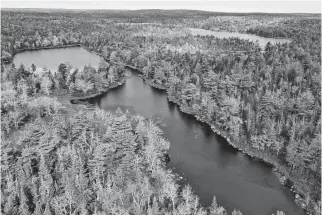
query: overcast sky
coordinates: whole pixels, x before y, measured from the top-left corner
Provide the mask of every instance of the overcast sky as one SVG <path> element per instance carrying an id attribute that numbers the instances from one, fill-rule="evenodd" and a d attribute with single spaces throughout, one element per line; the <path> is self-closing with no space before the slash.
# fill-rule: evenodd
<path id="1" fill-rule="evenodd" d="M 1 8 L 53 8 L 76 9 L 124 9 L 128 10 L 145 9 L 186 9 L 201 10 L 221 12 L 257 12 L 280 13 L 321 13 L 321 1 L 259 1 L 208 1 L 203 0 L 201 1 L 184 1 L 180 0 L 172 1 L 132 1 L 128 0 L 124 1 L 97 1 L 71 0 L 67 1 L 37 0 L 25 0 L 21 1 L 11 0 L 5 0 L 1 2 Z"/>

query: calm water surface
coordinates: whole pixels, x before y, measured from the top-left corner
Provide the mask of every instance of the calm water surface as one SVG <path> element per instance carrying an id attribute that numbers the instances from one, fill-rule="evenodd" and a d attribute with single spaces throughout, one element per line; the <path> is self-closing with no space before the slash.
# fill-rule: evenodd
<path id="1" fill-rule="evenodd" d="M 264 49 L 267 43 L 270 42 L 273 44 L 291 42 L 291 40 L 289 39 L 285 39 L 267 38 L 251 34 L 246 34 L 235 32 L 219 32 L 208 30 L 196 28 L 189 28 L 189 29 L 193 35 L 199 35 L 203 36 L 210 35 L 223 39 L 223 38 L 236 37 L 254 42 L 258 41 L 259 44 L 262 49 Z"/>
<path id="2" fill-rule="evenodd" d="M 69 48 L 53 49 L 49 49 L 29 51 L 22 52 L 14 56 L 13 61 L 17 69 L 22 63 L 26 68 L 31 66 L 31 64 L 36 64 L 37 70 L 41 70 L 45 67 L 49 69 L 53 72 L 55 72 L 58 70 L 58 66 L 62 63 L 69 62 L 74 68 L 83 69 L 85 65 L 91 64 L 93 67 L 97 68 L 100 61 L 100 57 L 94 54 L 89 52 L 81 47 L 67 47 Z"/>
<path id="3" fill-rule="evenodd" d="M 240 210 L 246 215 L 270 215 L 278 210 L 282 210 L 288 214 L 296 215 L 300 214 L 293 200 L 290 192 L 282 187 L 277 177 L 272 172 L 272 168 L 263 163 L 246 156 L 229 146 L 227 142 L 222 138 L 213 133 L 209 126 L 196 120 L 192 116 L 180 112 L 178 106 L 167 101 L 165 92 L 153 88 L 145 84 L 141 78 L 137 76 L 137 73 L 132 71 L 132 77 L 126 81 L 126 84 L 115 89 L 100 98 L 96 100 L 98 106 L 106 110 L 115 110 L 118 106 L 123 110 L 128 110 L 133 113 L 138 113 L 146 117 L 155 117 L 160 118 L 165 125 L 162 129 L 166 138 L 170 141 L 171 145 L 169 153 L 171 157 L 168 167 L 174 169 L 176 173 L 182 175 L 191 186 L 196 194 L 200 197 L 201 203 L 207 206 L 211 204 L 213 195 L 216 195 L 218 203 L 226 208 L 230 213 L 235 208 Z"/>
<path id="4" fill-rule="evenodd" d="M 156 117 L 161 119 L 164 125 L 162 128 L 165 138 L 171 142 L 170 153 L 171 159 L 167 166 L 186 179 L 185 183 L 189 183 L 199 197 L 202 204 L 206 206 L 210 205 L 214 194 L 216 195 L 218 203 L 226 208 L 231 213 L 234 208 L 241 210 L 244 215 L 270 215 L 278 210 L 282 210 L 289 215 L 297 215 L 301 214 L 293 201 L 291 192 L 283 188 L 269 166 L 261 162 L 249 158 L 228 145 L 226 141 L 212 132 L 208 125 L 199 122 L 189 115 L 180 112 L 178 106 L 167 101 L 165 92 L 153 88 L 145 84 L 136 72 L 128 70 L 133 75 L 125 84 L 96 99 L 96 104 L 104 110 L 115 110 L 119 106 L 123 110 L 128 110 L 133 113 L 138 113 L 146 117 Z M 99 57 L 80 48 L 70 48 L 66 49 L 49 50 L 26 52 L 16 55 L 14 60 L 15 64 L 20 61 L 28 63 L 33 62 L 37 64 L 55 68 L 62 62 L 68 61 L 77 67 L 90 63 L 94 66 L 98 66 Z"/>

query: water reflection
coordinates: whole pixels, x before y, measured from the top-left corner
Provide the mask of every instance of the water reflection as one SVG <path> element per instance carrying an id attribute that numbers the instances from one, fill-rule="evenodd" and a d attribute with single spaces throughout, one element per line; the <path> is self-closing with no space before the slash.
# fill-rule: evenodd
<path id="1" fill-rule="evenodd" d="M 177 173 L 183 176 L 186 180 L 180 183 L 189 183 L 192 187 L 194 191 L 200 198 L 200 202 L 206 206 L 210 206 L 214 193 L 216 196 L 219 204 L 223 205 L 231 213 L 234 208 L 241 210 L 245 214 L 255 215 L 262 214 L 269 214 L 270 215 L 278 209 L 282 210 L 288 214 L 300 214 L 292 198 L 291 193 L 283 188 L 280 184 L 277 177 L 272 173 L 271 167 L 257 160 L 249 158 L 227 144 L 227 142 L 222 137 L 215 135 L 207 124 L 197 121 L 193 116 L 180 112 L 178 106 L 171 102 L 167 101 L 165 92 L 151 87 L 145 84 L 137 75 L 134 71 L 131 78 L 127 82 L 125 86 L 111 91 L 99 99 L 101 108 L 110 110 L 120 106 L 122 109 L 132 107 L 132 110 L 146 117 L 159 117 L 165 125 L 162 129 L 166 138 L 172 143 L 169 152 L 171 159 L 167 166 Z"/>
<path id="2" fill-rule="evenodd" d="M 186 180 L 179 183 L 189 183 L 192 187 L 194 191 L 200 198 L 200 202 L 204 205 L 209 206 L 215 194 L 219 204 L 227 208 L 230 213 L 235 208 L 241 210 L 243 214 L 254 215 L 270 215 L 278 209 L 283 210 L 286 214 L 299 215 L 300 213 L 293 200 L 290 192 L 284 189 L 280 184 L 277 177 L 272 172 L 271 167 L 263 163 L 244 155 L 228 145 L 226 141 L 212 132 L 208 125 L 197 121 L 191 116 L 180 112 L 178 106 L 172 103 L 167 101 L 165 92 L 152 88 L 144 83 L 141 78 L 134 71 L 131 78 L 127 80 L 125 84 L 92 101 L 103 109 L 110 110 L 115 110 L 119 107 L 124 111 L 128 109 L 131 113 L 136 114 L 138 113 L 148 118 L 158 116 L 166 126 L 162 128 L 164 132 L 164 136 L 172 143 L 169 152 L 172 160 L 167 164 L 169 168 L 175 168 L 173 171 L 183 176 Z M 61 63 L 60 59 L 55 59 L 50 53 L 49 58 L 43 56 L 44 52 L 57 52 L 53 50 L 44 50 L 30 53 L 27 52 L 16 55 L 15 58 L 20 59 L 24 62 L 36 62 L 29 59 L 42 59 L 42 65 L 50 65 L 54 63 Z M 66 59 L 63 61 L 71 60 L 82 63 L 87 63 L 90 58 L 81 60 L 76 56 L 80 49 L 76 48 L 74 54 L 72 50 L 65 52 L 63 51 L 67 49 L 59 49 L 60 54 Z M 92 65 L 99 61 L 99 57 L 92 61 Z M 93 57 L 95 55 L 87 53 Z"/>

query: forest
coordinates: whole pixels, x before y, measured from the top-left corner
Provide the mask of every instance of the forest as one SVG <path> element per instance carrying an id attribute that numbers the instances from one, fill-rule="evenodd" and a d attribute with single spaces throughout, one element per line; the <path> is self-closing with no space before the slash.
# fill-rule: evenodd
<path id="1" fill-rule="evenodd" d="M 211 207 L 205 208 L 200 206 L 190 187 L 179 188 L 173 175 L 164 168 L 163 154 L 169 149 L 169 143 L 162 137 L 162 132 L 153 122 L 138 116 L 131 116 L 118 110 L 115 114 L 96 110 L 77 110 L 65 105 L 64 96 L 82 97 L 103 92 L 125 80 L 124 65 L 140 70 L 147 84 L 167 90 L 168 99 L 178 104 L 183 112 L 192 114 L 222 133 L 235 145 L 249 154 L 272 164 L 284 175 L 300 195 L 307 211 L 319 215 L 321 204 L 321 95 L 321 16 L 305 15 L 219 14 L 195 11 L 195 13 L 155 11 L 123 12 L 31 11 L 19 11 L 3 11 L 1 17 L 1 61 L 1 122 L 2 176 L 1 187 L 2 197 L 1 209 L 4 214 L 213 214 L 226 214 L 225 210 L 217 205 L 215 197 Z M 2 64 L 12 61 L 14 54 L 27 50 L 79 45 L 104 57 L 97 71 L 90 66 L 85 66 L 82 71 L 75 70 L 68 65 L 62 63 L 55 73 L 45 72 L 39 77 L 33 74 L 33 68 L 27 68 L 23 65 L 14 65 L 6 70 Z M 289 38 L 293 42 L 280 44 L 267 43 L 264 49 L 254 42 L 237 38 L 220 39 L 213 36 L 195 36 L 188 30 L 192 27 L 216 31 L 229 31 L 252 34 L 272 38 Z M 242 214 L 236 210 L 233 214 Z"/>
<path id="2" fill-rule="evenodd" d="M 190 185 L 180 188 L 176 182 L 176 177 L 171 171 L 165 168 L 165 155 L 170 146 L 169 142 L 164 139 L 162 131 L 153 120 L 144 118 L 138 115 L 130 115 L 118 108 L 115 112 L 106 112 L 97 108 L 93 109 L 68 103 L 64 97 L 80 97 L 90 95 L 94 92 L 106 91 L 114 86 L 119 81 L 124 79 L 124 69 L 120 66 L 101 61 L 98 70 L 90 66 L 86 66 L 80 72 L 63 63 L 59 65 L 54 76 L 49 70 L 37 75 L 22 65 L 16 70 L 14 63 L 11 68 L 1 73 L 2 88 L 1 118 L 1 170 L 1 214 L 33 214 L 37 215 L 68 214 L 177 214 L 222 215 L 227 214 L 224 208 L 218 205 L 215 196 L 210 207 L 205 208 L 200 205 L 198 197 L 194 195 Z M 232 215 L 241 215 L 240 210 L 234 210 Z M 277 214 L 284 214 L 279 210 Z M 35 69 L 37 65 L 31 65 Z"/>

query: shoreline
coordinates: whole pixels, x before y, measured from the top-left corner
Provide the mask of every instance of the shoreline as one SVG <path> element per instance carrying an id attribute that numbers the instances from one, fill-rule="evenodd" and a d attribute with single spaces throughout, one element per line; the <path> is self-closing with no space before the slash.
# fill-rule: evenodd
<path id="1" fill-rule="evenodd" d="M 81 44 L 77 43 L 78 44 L 74 44 L 59 46 L 42 47 L 38 48 L 32 48 L 22 49 L 12 54 L 12 56 L 9 60 L 5 60 L 1 58 L 1 62 L 2 60 L 4 64 L 8 64 L 12 63 L 14 56 L 20 53 L 28 51 L 35 51 L 47 49 L 58 49 L 74 47 L 84 47 Z"/>
<path id="2" fill-rule="evenodd" d="M 239 31 L 241 30 L 234 31 L 224 30 L 220 29 L 216 30 L 207 29 L 203 27 L 196 28 L 194 27 L 188 27 L 190 26 L 186 27 L 190 30 L 191 29 L 201 29 L 214 32 L 222 32 L 237 33 L 250 35 L 261 37 L 267 39 L 274 39 L 289 40 L 289 42 L 292 42 L 292 38 L 290 37 L 275 37 L 265 36 L 254 33 L 249 33 L 246 31 L 250 29 L 248 29 L 244 30 L 246 29 Z"/>
<path id="3" fill-rule="evenodd" d="M 174 98 L 171 98 L 168 94 L 166 90 L 168 88 L 165 86 L 160 86 L 145 79 L 145 77 L 142 77 L 145 83 L 154 88 L 166 91 L 166 95 L 168 101 L 178 105 L 180 111 L 186 114 L 192 115 L 197 121 L 207 124 L 216 135 L 220 136 L 226 140 L 228 144 L 242 153 L 248 156 L 253 159 L 256 159 L 272 167 L 273 172 L 276 174 L 284 188 L 288 189 L 293 193 L 294 197 L 294 202 L 299 208 L 303 209 L 305 214 L 310 214 L 304 199 L 302 197 L 304 194 L 297 190 L 293 182 L 292 178 L 286 176 L 289 174 L 283 169 L 277 167 L 277 163 L 270 159 L 263 156 L 257 155 L 256 152 L 250 151 L 243 147 L 232 142 L 231 138 L 223 131 L 217 128 L 206 120 L 202 119 L 201 117 L 189 110 L 189 108 L 184 106 L 184 105 L 179 103 L 179 101 Z M 293 186 L 286 186 L 287 181 L 291 182 Z"/>
<path id="4" fill-rule="evenodd" d="M 228 144 L 244 154 L 250 157 L 250 158 L 259 160 L 271 166 L 276 173 L 281 183 L 285 188 L 290 190 L 294 195 L 294 200 L 297 205 L 304 210 L 305 214 L 310 214 L 304 199 L 300 196 L 304 196 L 304 194 L 297 190 L 295 185 L 291 178 L 285 175 L 289 175 L 287 171 L 278 167 L 276 162 L 265 157 L 255 154 L 257 152 L 250 151 L 246 148 L 242 150 L 242 146 L 239 146 L 233 143 L 227 134 L 223 131 L 217 128 L 206 120 L 203 119 L 195 113 L 194 113 L 178 101 L 168 95 L 167 91 L 167 87 L 153 82 L 149 80 L 141 74 L 141 77 L 147 85 L 160 90 L 165 90 L 168 101 L 174 103 L 179 106 L 179 110 L 184 113 L 189 114 L 195 117 L 195 119 L 201 122 L 205 123 L 210 126 L 211 130 L 216 134 L 222 137 L 226 140 Z M 80 97 L 70 97 L 69 101 L 72 105 L 74 101 L 79 102 L 83 100 L 89 100 L 106 93 L 110 90 L 122 85 L 125 83 L 126 77 L 125 79 L 110 87 L 106 90 L 102 92 Z M 108 61 L 102 54 L 95 52 L 80 44 L 76 44 L 74 45 L 70 45 L 58 47 L 46 47 L 34 49 L 26 49 L 20 52 L 14 53 L 17 54 L 26 51 L 31 51 L 45 49 L 65 48 L 72 47 L 81 47 L 88 51 L 101 57 L 106 61 Z M 133 66 L 124 64 L 123 66 L 128 68 L 132 70 L 136 70 L 138 73 L 143 74 L 140 70 L 133 67 Z M 284 185 L 287 180 L 291 182 L 294 185 L 290 188 Z"/>
<path id="5" fill-rule="evenodd" d="M 106 93 L 112 89 L 117 88 L 119 86 L 123 85 L 125 82 L 126 78 L 123 79 L 123 80 L 111 85 L 112 86 L 110 86 L 105 90 L 101 92 L 88 95 L 78 97 L 76 96 L 70 96 L 69 101 L 73 104 L 75 102 L 82 102 L 82 100 L 86 100 L 93 99 L 96 97 L 100 96 Z"/>
<path id="6" fill-rule="evenodd" d="M 87 51 L 91 53 L 95 54 L 101 57 L 106 61 L 107 61 L 102 54 L 99 53 L 91 50 L 80 43 L 76 43 L 78 44 L 72 44 L 60 46 L 54 46 L 35 48 L 31 48 L 23 49 L 18 51 L 13 54 L 9 61 L 3 61 L 5 60 L 1 59 L 4 63 L 4 64 L 8 64 L 12 63 L 13 59 L 13 57 L 17 54 L 28 51 L 35 51 L 49 49 L 59 49 L 75 47 L 79 47 L 83 48 Z M 110 90 L 122 85 L 125 83 L 126 78 L 124 78 L 124 79 L 114 84 L 113 84 L 105 90 L 104 91 L 88 95 L 82 96 L 70 96 L 69 98 L 69 102 L 72 104 L 74 104 L 74 102 L 79 102 L 83 100 L 93 99 L 94 98 L 98 96 L 102 95 L 106 93 Z"/>

